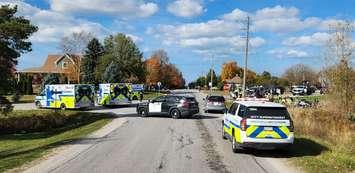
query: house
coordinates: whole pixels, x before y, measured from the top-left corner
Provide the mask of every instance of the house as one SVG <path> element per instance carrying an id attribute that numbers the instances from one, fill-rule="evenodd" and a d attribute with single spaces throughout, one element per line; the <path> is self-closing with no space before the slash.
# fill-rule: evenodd
<path id="1" fill-rule="evenodd" d="M 79 83 L 80 81 L 80 64 L 82 59 L 82 55 L 66 54 L 63 55 L 48 55 L 48 56 L 44 63 L 41 67 L 34 67 L 16 71 L 17 77 L 19 80 L 21 75 L 27 75 L 32 77 L 32 84 L 34 88 L 34 90 L 42 84 L 43 77 L 47 74 L 57 74 L 61 76 L 60 81 L 61 79 L 61 83 Z"/>
<path id="2" fill-rule="evenodd" d="M 242 80 L 237 74 L 236 76 L 231 79 L 229 79 L 225 81 L 224 80 L 224 85 L 223 90 L 227 92 L 231 90 L 234 90 L 235 87 L 240 87 L 243 81 Z"/>

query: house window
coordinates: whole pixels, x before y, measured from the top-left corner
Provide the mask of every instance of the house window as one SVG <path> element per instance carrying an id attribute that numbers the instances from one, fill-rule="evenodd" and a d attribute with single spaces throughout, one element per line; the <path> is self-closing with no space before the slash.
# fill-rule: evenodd
<path id="1" fill-rule="evenodd" d="M 63 62 L 62 65 L 63 70 L 64 69 L 68 67 L 68 63 L 67 62 Z"/>

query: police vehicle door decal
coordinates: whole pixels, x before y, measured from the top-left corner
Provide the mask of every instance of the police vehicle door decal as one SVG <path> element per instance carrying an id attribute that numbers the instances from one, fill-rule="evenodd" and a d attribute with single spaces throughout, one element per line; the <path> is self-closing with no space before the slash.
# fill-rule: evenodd
<path id="1" fill-rule="evenodd" d="M 156 102 L 152 103 L 149 103 L 149 112 L 161 112 L 162 106 L 162 102 Z"/>

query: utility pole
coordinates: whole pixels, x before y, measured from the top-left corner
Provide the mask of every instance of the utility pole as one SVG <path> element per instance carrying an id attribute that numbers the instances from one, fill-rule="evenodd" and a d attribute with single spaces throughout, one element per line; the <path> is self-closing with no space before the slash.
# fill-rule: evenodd
<path id="1" fill-rule="evenodd" d="M 210 94 L 211 96 L 212 94 L 213 80 L 213 63 L 214 53 L 211 58 L 211 67 L 210 71 L 211 79 Z"/>
<path id="2" fill-rule="evenodd" d="M 242 97 L 245 97 L 246 83 L 247 68 L 248 60 L 249 43 L 249 30 L 250 22 L 250 18 L 248 15 L 247 20 L 247 27 L 246 31 L 247 33 L 246 38 L 246 42 L 245 57 L 245 63 L 243 76 Z"/>

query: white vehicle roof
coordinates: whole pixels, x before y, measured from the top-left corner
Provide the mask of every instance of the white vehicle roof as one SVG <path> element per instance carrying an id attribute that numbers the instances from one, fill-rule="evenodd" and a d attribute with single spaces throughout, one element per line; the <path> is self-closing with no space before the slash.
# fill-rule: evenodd
<path id="1" fill-rule="evenodd" d="M 268 101 L 236 101 L 234 102 L 248 107 L 285 107 L 285 106 L 281 104 Z"/>

